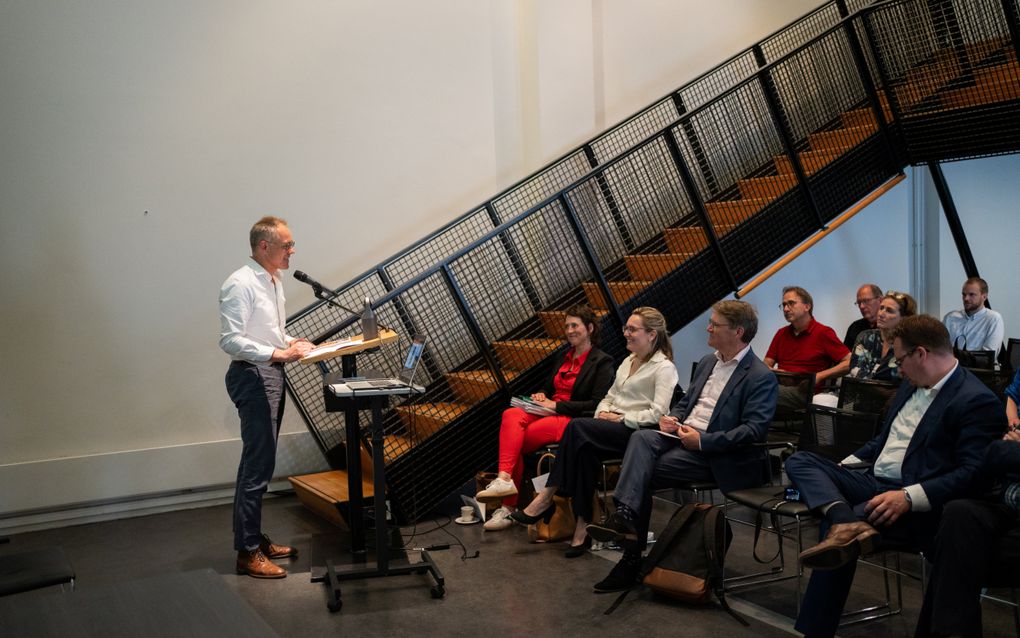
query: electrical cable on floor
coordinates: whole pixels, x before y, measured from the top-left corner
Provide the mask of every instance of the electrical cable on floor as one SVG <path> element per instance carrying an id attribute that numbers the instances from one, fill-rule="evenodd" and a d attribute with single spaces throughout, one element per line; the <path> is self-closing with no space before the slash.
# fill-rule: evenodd
<path id="1" fill-rule="evenodd" d="M 417 551 L 436 551 L 449 549 L 450 544 L 435 544 L 425 547 L 410 547 L 417 536 L 441 531 L 449 536 L 454 540 L 453 544 L 461 548 L 462 552 L 460 557 L 462 561 L 479 557 L 480 553 L 477 549 L 473 554 L 469 555 L 467 547 L 458 536 L 446 529 L 454 519 L 450 516 L 446 515 L 446 521 L 442 523 L 435 523 L 434 528 L 418 531 L 417 511 L 414 511 L 414 522 L 408 535 L 401 529 L 401 535 L 404 539 L 403 550 L 411 549 Z M 417 411 L 412 408 L 409 412 L 409 428 L 412 441 L 417 439 Z M 417 481 L 412 481 L 411 501 L 417 506 L 418 501 L 417 494 Z M 412 474 L 417 476 L 416 468 L 412 467 Z"/>

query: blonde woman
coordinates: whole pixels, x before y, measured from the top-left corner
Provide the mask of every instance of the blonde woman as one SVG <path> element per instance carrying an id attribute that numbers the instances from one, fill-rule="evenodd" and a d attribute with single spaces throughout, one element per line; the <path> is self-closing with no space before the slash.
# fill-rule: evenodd
<path id="1" fill-rule="evenodd" d="M 512 513 L 511 518 L 522 524 L 531 524 L 541 520 L 550 520 L 555 510 L 554 494 L 572 498 L 577 523 L 571 545 L 566 554 L 569 559 L 583 555 L 592 544 L 584 527 L 593 519 L 592 507 L 600 461 L 622 456 L 632 433 L 643 427 L 656 427 L 660 417 L 668 411 L 678 377 L 665 320 L 659 311 L 650 307 L 640 307 L 634 310 L 623 329 L 627 348 L 631 353 L 618 368 L 613 386 L 595 410 L 595 418 L 576 418 L 571 420 L 563 435 L 552 470 L 545 486 L 525 508 Z"/>

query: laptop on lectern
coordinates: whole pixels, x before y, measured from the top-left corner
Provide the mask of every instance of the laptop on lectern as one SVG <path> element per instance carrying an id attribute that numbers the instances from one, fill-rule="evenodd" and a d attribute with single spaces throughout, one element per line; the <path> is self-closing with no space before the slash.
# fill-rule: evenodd
<path id="1" fill-rule="evenodd" d="M 426 337 L 417 335 L 412 338 L 411 343 L 403 360 L 401 371 L 397 377 L 370 379 L 355 379 L 342 381 L 347 388 L 356 391 L 360 390 L 387 389 L 408 387 L 413 388 L 413 380 L 425 346 Z"/>

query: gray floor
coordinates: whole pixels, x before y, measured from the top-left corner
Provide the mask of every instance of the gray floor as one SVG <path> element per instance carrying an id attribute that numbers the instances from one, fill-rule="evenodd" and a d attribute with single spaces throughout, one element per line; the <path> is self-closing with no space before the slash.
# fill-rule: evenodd
<path id="1" fill-rule="evenodd" d="M 281 581 L 262 581 L 233 573 L 229 506 L 218 506 L 17 535 L 0 552 L 56 544 L 62 545 L 78 573 L 78 592 L 112 583 L 211 567 L 228 587 L 245 599 L 280 636 L 355 635 L 549 636 L 554 635 L 617 636 L 626 634 L 704 636 L 792 636 L 792 617 L 795 613 L 794 581 L 735 592 L 727 597 L 752 625 L 745 629 L 717 607 L 693 607 L 655 597 L 646 591 L 631 594 L 611 616 L 602 614 L 617 596 L 592 594 L 591 585 L 607 573 L 618 554 L 606 549 L 572 561 L 562 557 L 563 544 L 529 544 L 523 527 L 487 534 L 478 526 L 456 526 L 445 518 L 419 524 L 413 547 L 460 540 L 476 558 L 464 560 L 459 546 L 432 554 L 446 577 L 446 598 L 431 600 L 428 577 L 416 575 L 344 583 L 342 612 L 327 611 L 325 587 L 309 582 L 311 538 L 334 531 L 329 525 L 303 508 L 291 494 L 265 500 L 264 527 L 277 541 L 296 545 L 302 552 L 296 560 L 282 562 L 291 574 Z M 912 581 L 904 583 L 904 612 L 898 616 L 842 629 L 841 636 L 912 636 L 920 600 L 920 585 Z M 752 529 L 735 525 L 735 540 L 726 560 L 729 575 L 757 570 L 750 553 Z M 878 569 L 860 568 L 849 607 L 877 602 L 884 588 Z M 1013 636 L 1011 612 L 1001 605 L 985 604 L 985 636 Z M 658 502 L 655 523 L 662 524 L 670 505 Z M 75 596 L 52 589 L 20 596 Z M 903 567 L 917 572 L 917 562 L 907 560 Z M 776 549 L 770 538 L 764 552 Z M 810 528 L 806 540 L 818 533 Z M 168 626 L 166 635 L 178 635 Z"/>

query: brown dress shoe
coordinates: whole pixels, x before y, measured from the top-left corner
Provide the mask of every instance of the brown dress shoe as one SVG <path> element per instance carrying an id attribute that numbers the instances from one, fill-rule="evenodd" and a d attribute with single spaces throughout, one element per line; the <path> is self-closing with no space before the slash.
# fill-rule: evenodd
<path id="1" fill-rule="evenodd" d="M 263 534 L 260 546 L 261 551 L 270 559 L 277 559 L 297 556 L 297 550 L 292 547 L 277 544 L 273 543 L 267 535 Z"/>
<path id="2" fill-rule="evenodd" d="M 282 578 L 286 577 L 287 573 L 285 569 L 272 563 L 266 556 L 260 548 L 250 552 L 243 550 L 238 552 L 236 567 L 237 573 L 244 574 L 257 578 Z"/>
<path id="3" fill-rule="evenodd" d="M 832 525 L 825 539 L 815 546 L 804 551 L 800 555 L 800 559 L 803 565 L 814 569 L 825 570 L 836 569 L 860 557 L 873 552 L 880 537 L 878 532 L 869 524 L 862 521 L 838 524 Z"/>

